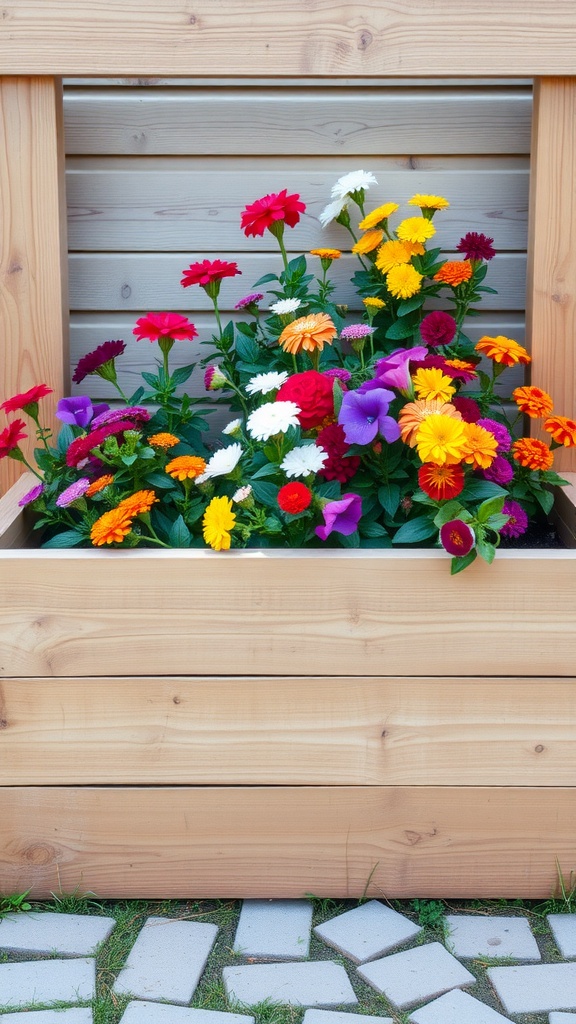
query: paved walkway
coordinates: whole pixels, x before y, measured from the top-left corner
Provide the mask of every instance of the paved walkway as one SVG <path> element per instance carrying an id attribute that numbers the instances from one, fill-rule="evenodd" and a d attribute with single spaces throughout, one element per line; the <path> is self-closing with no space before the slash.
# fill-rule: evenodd
<path id="1" fill-rule="evenodd" d="M 395 1024 L 398 1020 L 422 1024 L 495 1024 L 519 1020 L 519 1015 L 540 1015 L 551 1024 L 576 1024 L 576 914 L 549 914 L 547 920 L 556 946 L 557 960 L 545 963 L 527 918 L 469 914 L 447 914 L 445 941 L 431 941 L 415 922 L 376 899 L 362 903 L 312 928 L 312 904 L 306 900 L 248 900 L 243 903 L 234 938 L 234 963 L 221 971 L 230 1013 L 189 1007 L 217 938 L 217 924 L 150 916 L 140 931 L 112 987 L 116 996 L 130 996 L 120 1024 L 255 1024 L 251 1008 L 263 1002 L 288 1003 L 303 1008 L 303 1024 Z M 78 1006 L 95 998 L 97 948 L 108 941 L 115 927 L 114 918 L 45 912 L 10 914 L 0 922 L 0 951 L 19 955 L 0 965 L 0 1021 L 12 1024 L 93 1024 L 92 1008 Z M 361 980 L 382 996 L 382 1015 L 358 1014 L 361 1007 L 356 991 Z M 469 969 L 479 958 L 494 964 L 485 971 L 490 984 L 490 1005 L 477 990 L 477 977 Z M 312 933 L 325 947 L 326 958 L 309 958 Z"/>

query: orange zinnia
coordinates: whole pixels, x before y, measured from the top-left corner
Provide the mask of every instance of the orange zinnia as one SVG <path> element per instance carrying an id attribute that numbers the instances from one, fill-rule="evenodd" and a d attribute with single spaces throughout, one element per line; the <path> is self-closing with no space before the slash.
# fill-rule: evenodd
<path id="1" fill-rule="evenodd" d="M 170 448 L 180 443 L 180 439 L 174 435 L 168 432 L 160 432 L 153 435 L 148 438 L 148 443 L 153 447 L 164 449 Z"/>
<path id="2" fill-rule="evenodd" d="M 295 355 L 303 351 L 307 352 L 322 351 L 325 344 L 331 344 L 337 333 L 337 329 L 329 316 L 323 313 L 318 313 L 299 318 L 286 326 L 280 335 L 279 344 L 285 352 Z"/>
<path id="3" fill-rule="evenodd" d="M 424 419 L 431 415 L 446 415 L 461 420 L 461 415 L 453 405 L 437 400 L 420 400 L 406 404 L 402 409 L 398 418 L 402 440 L 411 447 L 416 447 L 416 435 Z"/>
<path id="4" fill-rule="evenodd" d="M 512 397 L 515 401 L 521 411 L 532 418 L 540 418 L 549 414 L 553 408 L 553 401 L 550 395 L 544 391 L 536 387 L 531 386 L 517 387 L 512 393 Z"/>
<path id="5" fill-rule="evenodd" d="M 421 489 L 434 500 L 451 500 L 458 496 L 464 488 L 464 471 L 460 465 L 438 465 L 425 463 L 418 471 L 418 479 Z"/>
<path id="6" fill-rule="evenodd" d="M 558 443 L 567 447 L 576 447 L 576 421 L 562 416 L 555 416 L 547 419 L 543 424 L 544 428 L 553 438 Z"/>
<path id="7" fill-rule="evenodd" d="M 371 229 L 361 236 L 358 240 L 352 247 L 352 252 L 359 255 L 368 253 L 378 248 L 384 237 L 384 232 L 380 229 Z"/>
<path id="8" fill-rule="evenodd" d="M 491 337 L 489 336 L 483 336 L 478 342 L 475 347 L 476 350 L 498 363 L 508 366 L 514 365 L 518 363 L 528 364 L 532 359 L 524 347 L 518 344 L 515 340 L 502 336 Z"/>
<path id="9" fill-rule="evenodd" d="M 472 465 L 474 469 L 489 469 L 497 454 L 498 444 L 496 437 L 488 430 L 476 423 L 465 423 L 465 429 L 466 441 L 464 450 L 463 461 Z"/>
<path id="10" fill-rule="evenodd" d="M 88 497 L 95 495 L 114 482 L 114 476 L 110 474 L 105 474 L 93 481 L 87 489 L 85 495 Z"/>
<path id="11" fill-rule="evenodd" d="M 195 479 L 203 474 L 206 468 L 207 462 L 201 457 L 183 455 L 174 458 L 166 465 L 165 470 L 172 477 L 180 481 L 187 479 Z"/>
<path id="12" fill-rule="evenodd" d="M 92 526 L 90 537 L 94 546 L 101 546 L 105 544 L 121 543 L 126 535 L 131 531 L 132 525 L 132 521 L 125 511 L 115 508 L 103 514 Z"/>
<path id="13" fill-rule="evenodd" d="M 129 516 L 132 517 L 148 512 L 153 504 L 159 500 L 156 496 L 154 490 L 141 490 L 136 492 L 132 495 L 124 499 L 118 504 L 117 508 Z"/>
<path id="14" fill-rule="evenodd" d="M 544 442 L 534 438 L 522 438 L 513 443 L 512 452 L 515 459 L 524 467 L 534 470 L 546 470 L 550 469 L 554 460 L 554 454 Z"/>
<path id="15" fill-rule="evenodd" d="M 472 267 L 469 261 L 466 260 L 462 261 L 447 261 L 434 276 L 433 280 L 450 285 L 452 287 L 456 287 L 470 279 L 472 275 Z"/>

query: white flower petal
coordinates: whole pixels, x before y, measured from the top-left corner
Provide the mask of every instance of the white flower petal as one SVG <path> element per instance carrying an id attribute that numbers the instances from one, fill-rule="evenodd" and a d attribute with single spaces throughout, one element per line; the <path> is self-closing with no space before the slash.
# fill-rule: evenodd
<path id="1" fill-rule="evenodd" d="M 287 314 L 294 312 L 300 307 L 302 303 L 300 299 L 292 298 L 288 298 L 286 299 L 280 300 L 270 306 L 270 310 L 278 315 Z"/>
<path id="2" fill-rule="evenodd" d="M 271 371 L 264 373 L 258 374 L 249 381 L 245 388 L 246 392 L 251 395 L 258 394 L 266 394 L 273 390 L 277 390 L 289 377 L 288 371 L 277 372 Z"/>
<path id="3" fill-rule="evenodd" d="M 346 195 L 329 204 L 323 209 L 319 215 L 319 220 L 322 226 L 325 227 L 339 216 L 342 211 L 348 204 L 350 197 Z"/>
<path id="4" fill-rule="evenodd" d="M 309 444 L 296 447 L 289 452 L 284 458 L 280 466 L 284 471 L 288 477 L 296 477 L 305 476 L 319 471 L 328 457 L 327 452 L 322 448 L 314 444 Z"/>
<path id="5" fill-rule="evenodd" d="M 291 426 L 299 426 L 298 416 L 302 409 L 293 402 L 280 402 L 268 402 L 252 412 L 247 421 L 247 429 L 251 436 L 257 440 L 264 441 L 279 433 L 285 433 Z"/>
<path id="6" fill-rule="evenodd" d="M 227 447 L 217 450 L 210 459 L 203 474 L 197 478 L 197 482 L 203 483 L 208 479 L 218 476 L 226 475 L 232 472 L 238 463 L 243 453 L 241 444 L 236 443 Z"/>
<path id="7" fill-rule="evenodd" d="M 367 190 L 371 184 L 377 184 L 377 180 L 372 173 L 360 169 L 349 173 L 340 178 L 335 184 L 332 189 L 331 194 L 333 198 L 341 198 L 361 189 Z"/>

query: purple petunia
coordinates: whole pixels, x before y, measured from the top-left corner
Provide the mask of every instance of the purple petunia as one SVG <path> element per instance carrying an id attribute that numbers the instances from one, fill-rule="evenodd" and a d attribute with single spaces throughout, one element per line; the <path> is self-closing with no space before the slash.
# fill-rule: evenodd
<path id="1" fill-rule="evenodd" d="M 375 371 L 375 376 L 386 385 L 397 388 L 402 391 L 410 393 L 411 389 L 410 362 L 424 359 L 429 354 L 425 346 L 417 346 L 410 349 L 397 349 L 388 356 L 377 361 Z"/>
<path id="2" fill-rule="evenodd" d="M 365 445 L 371 443 L 379 433 L 390 443 L 396 441 L 400 435 L 400 429 L 398 423 L 388 414 L 389 404 L 396 397 L 393 393 L 381 387 L 363 393 L 352 391 L 344 394 L 338 420 L 345 433 L 345 439 L 348 444 L 356 444 Z"/>
<path id="3" fill-rule="evenodd" d="M 98 416 L 110 408 L 105 402 L 98 405 L 93 405 L 91 399 L 87 396 L 74 396 L 63 398 L 57 403 L 56 416 L 64 423 L 77 426 L 84 428 L 88 426 L 92 420 L 94 416 Z"/>
<path id="4" fill-rule="evenodd" d="M 329 502 L 323 507 L 324 525 L 315 527 L 315 533 L 320 539 L 325 541 L 332 532 L 337 532 L 343 535 L 348 536 L 355 532 L 362 514 L 362 504 L 360 496 L 354 493 L 348 493 L 343 495 L 341 499 Z"/>

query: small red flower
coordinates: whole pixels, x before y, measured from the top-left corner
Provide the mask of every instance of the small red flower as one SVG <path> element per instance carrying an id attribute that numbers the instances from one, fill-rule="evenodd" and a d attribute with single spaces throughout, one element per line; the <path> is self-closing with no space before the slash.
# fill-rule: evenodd
<path id="1" fill-rule="evenodd" d="M 24 393 L 18 394 L 8 399 L 1 404 L 0 408 L 9 413 L 19 410 L 25 410 L 28 406 L 37 404 L 40 399 L 50 394 L 54 390 L 43 384 L 35 386 Z"/>
<path id="2" fill-rule="evenodd" d="M 205 287 L 221 281 L 224 277 L 232 277 L 242 273 L 235 262 L 228 262 L 217 259 L 213 261 L 206 259 L 201 262 L 191 264 L 187 270 L 183 271 L 183 276 L 181 282 L 182 287 L 188 287 L 195 284 Z"/>
<path id="3" fill-rule="evenodd" d="M 285 222 L 289 227 L 293 227 L 300 221 L 300 215 L 307 208 L 301 200 L 299 194 L 288 195 L 286 188 L 279 193 L 268 195 L 246 206 L 241 215 L 241 227 L 247 237 L 252 236 L 262 236 L 265 230 L 280 221 Z"/>
<path id="4" fill-rule="evenodd" d="M 306 485 L 298 481 L 288 483 L 279 489 L 278 496 L 278 504 L 281 510 L 290 514 L 295 515 L 304 511 L 310 506 L 312 499 L 312 493 Z"/>
<path id="5" fill-rule="evenodd" d="M 302 410 L 298 415 L 298 419 L 303 429 L 308 430 L 320 425 L 326 418 L 334 415 L 333 380 L 314 370 L 309 370 L 291 376 L 279 389 L 275 400 L 281 402 L 292 401 Z"/>
<path id="6" fill-rule="evenodd" d="M 25 422 L 20 419 L 16 419 L 9 426 L 0 433 L 0 458 L 4 458 L 17 448 L 19 441 L 24 440 L 28 435 L 24 432 Z"/>
<path id="7" fill-rule="evenodd" d="M 475 545 L 476 541 L 474 532 L 468 524 L 459 519 L 455 519 L 446 523 L 441 527 L 440 534 L 441 543 L 447 552 L 454 556 L 464 556 L 468 554 Z"/>
<path id="8" fill-rule="evenodd" d="M 169 312 L 149 313 L 137 320 L 133 333 L 139 341 L 145 339 L 155 342 L 161 337 L 168 337 L 174 340 L 191 340 L 199 335 L 195 327 L 185 316 Z"/>
<path id="9" fill-rule="evenodd" d="M 328 458 L 318 473 L 328 480 L 336 480 L 344 484 L 355 475 L 360 465 L 360 457 L 356 455 L 351 456 L 347 455 L 350 446 L 345 439 L 345 432 L 343 426 L 338 423 L 329 424 L 320 431 L 316 440 L 316 444 L 327 452 Z"/>
<path id="10" fill-rule="evenodd" d="M 453 499 L 459 495 L 464 487 L 464 471 L 460 465 L 447 465 L 441 466 L 425 463 L 418 471 L 418 481 L 421 488 L 428 496 L 437 501 Z"/>

